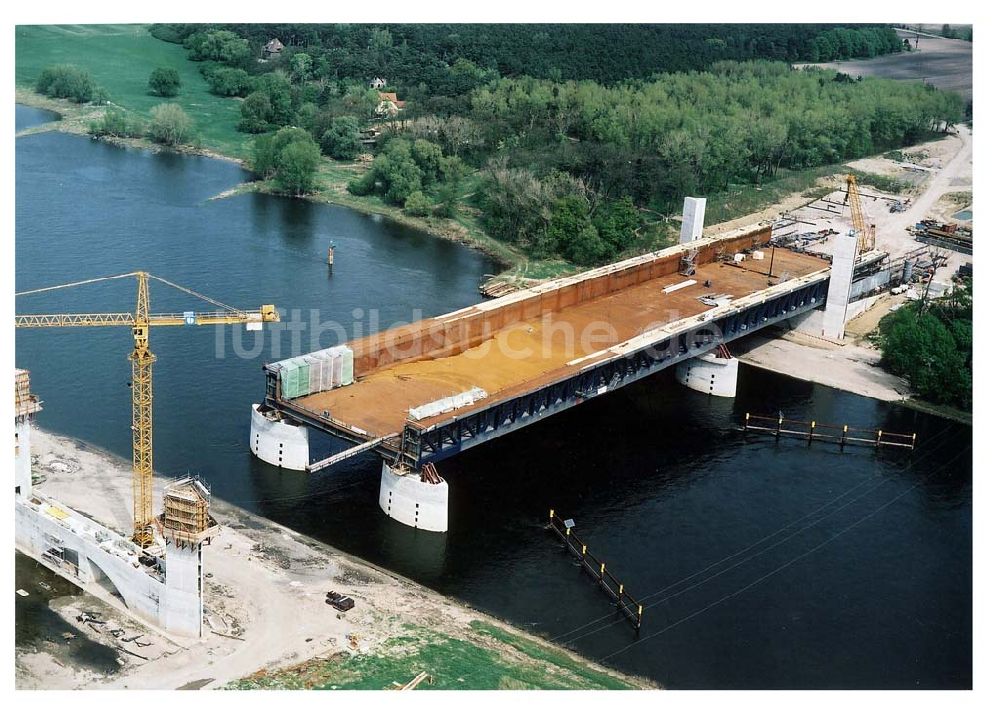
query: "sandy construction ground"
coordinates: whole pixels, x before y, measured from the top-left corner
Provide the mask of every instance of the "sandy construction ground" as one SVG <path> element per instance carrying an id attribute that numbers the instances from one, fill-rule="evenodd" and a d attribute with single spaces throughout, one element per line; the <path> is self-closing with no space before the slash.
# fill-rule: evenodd
<path id="1" fill-rule="evenodd" d="M 884 156 L 870 157 L 850 162 L 848 166 L 866 172 L 914 182 L 905 193 L 892 194 L 861 184 L 862 207 L 868 220 L 876 225 L 876 248 L 887 251 L 894 257 L 928 245 L 918 242 L 906 229 L 925 217 L 949 223 L 954 222 L 971 226 L 972 222 L 958 222 L 953 216 L 955 212 L 972 205 L 973 148 L 972 131 L 960 124 L 948 138 L 906 148 L 903 153 L 907 160 L 901 162 Z M 853 227 L 849 208 L 844 203 L 845 177 L 836 177 L 836 189 L 821 199 L 805 203 L 789 213 L 803 223 L 777 232 L 834 230 L 841 233 L 849 232 Z M 972 262 L 973 257 L 956 252 L 947 252 L 949 256 L 948 262 L 937 274 L 937 280 L 949 280 L 962 264 Z M 896 199 L 909 200 L 908 208 L 901 212 L 890 212 L 890 206 Z"/>
<path id="2" fill-rule="evenodd" d="M 872 398 L 892 402 L 905 399 L 910 394 L 905 380 L 887 373 L 878 366 L 881 356 L 879 351 L 858 345 L 840 345 L 795 332 L 777 333 L 765 329 L 731 347 L 734 355 L 742 362 L 797 378 Z"/>
<path id="3" fill-rule="evenodd" d="M 377 654 L 384 641 L 398 634 L 403 623 L 462 640 L 484 642 L 468 626 L 474 620 L 492 624 L 550 650 L 563 651 L 455 602 L 437 593 L 216 499 L 211 510 L 222 526 L 221 535 L 205 548 L 206 605 L 206 635 L 202 640 L 172 638 L 88 595 L 62 599 L 51 607 L 93 639 L 119 649 L 121 670 L 110 678 L 64 664 L 48 652 L 17 652 L 16 681 L 18 688 L 168 688 L 216 688 L 264 669 L 273 671 L 323 656 Z M 131 531 L 131 464 L 70 439 L 36 430 L 33 436 L 34 472 L 44 479 L 35 488 L 125 534 Z M 330 589 L 353 596 L 357 606 L 343 615 L 323 602 Z M 500 659 L 522 664 L 531 658 L 499 641 L 486 645 Z M 97 611 L 108 624 L 82 628 L 75 618 L 85 610 Z M 139 634 L 139 642 L 125 642 L 108 631 L 120 628 L 129 637 Z M 640 679 L 615 675 L 629 685 L 649 686 Z M 613 671 L 587 664 L 585 668 L 612 676 Z M 157 478 L 157 504 L 165 481 Z M 538 668 L 552 670 L 552 665 L 539 659 Z M 567 652 L 563 655 L 583 664 Z"/>
<path id="4" fill-rule="evenodd" d="M 907 227 L 924 218 L 932 218 L 944 221 L 953 221 L 951 215 L 939 213 L 941 208 L 951 208 L 951 203 L 941 204 L 942 197 L 956 192 L 972 194 L 973 151 L 972 132 L 966 126 L 958 126 L 955 137 L 945 140 L 949 144 L 934 148 L 933 143 L 921 147 L 937 153 L 926 159 L 929 177 L 911 199 L 909 208 L 906 212 L 889 213 L 889 202 L 875 201 L 870 206 L 872 213 L 868 216 L 877 226 L 877 245 L 895 256 L 926 245 L 919 243 L 906 231 Z M 940 279 L 948 281 L 961 264 L 972 261 L 972 257 L 954 252 L 945 268 L 938 272 Z"/>

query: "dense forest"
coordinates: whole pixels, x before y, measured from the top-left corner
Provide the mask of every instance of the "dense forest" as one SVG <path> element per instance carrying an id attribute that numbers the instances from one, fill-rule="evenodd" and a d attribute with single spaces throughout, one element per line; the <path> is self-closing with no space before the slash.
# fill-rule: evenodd
<path id="1" fill-rule="evenodd" d="M 347 188 L 356 195 L 377 195 L 415 215 L 453 216 L 461 203 L 473 203 L 485 231 L 535 257 L 561 256 L 578 264 L 595 264 L 635 248 L 641 234 L 641 211 L 672 213 L 685 195 L 718 193 L 733 183 L 759 184 L 782 170 L 821 166 L 911 144 L 962 119 L 960 98 L 924 85 L 871 78 L 862 80 L 819 68 L 792 69 L 790 62 L 899 52 L 902 43 L 888 26 L 768 25 L 294 25 L 156 25 L 152 32 L 162 39 L 183 44 L 217 95 L 243 97 L 239 130 L 257 135 L 255 164 L 259 177 L 273 177 L 294 194 L 308 191 L 312 184 L 301 168 L 314 166 L 319 152 L 335 159 L 355 159 L 362 150 L 359 131 L 368 128 L 374 160 Z M 405 110 L 384 112 L 385 96 L 368 85 L 375 76 L 387 80 L 382 90 L 405 102 Z M 275 36 L 285 45 L 279 53 L 263 57 L 264 44 Z"/>
<path id="2" fill-rule="evenodd" d="M 870 57 L 904 50 L 901 40 L 889 26 L 869 25 L 765 24 L 517 24 L 495 25 L 469 24 L 233 24 L 212 26 L 186 25 L 155 25 L 152 32 L 162 39 L 183 43 L 190 35 L 210 29 L 226 29 L 247 40 L 255 51 L 275 36 L 295 52 L 307 53 L 318 75 L 327 79 L 368 80 L 375 76 L 388 77 L 401 92 L 448 96 L 460 96 L 482 80 L 523 75 L 558 80 L 593 80 L 603 83 L 646 78 L 658 73 L 704 69 L 721 60 L 765 59 L 786 62 L 819 62 L 856 57 Z M 453 67 L 463 60 L 467 69 L 456 74 Z"/>
<path id="3" fill-rule="evenodd" d="M 605 87 L 592 82 L 556 82 L 530 79 L 500 80 L 472 94 L 470 118 L 480 130 L 475 135 L 491 150 L 482 194 L 485 219 L 498 236 L 517 241 L 531 250 L 544 240 L 543 228 L 508 227 L 514 215 L 528 222 L 544 221 L 546 202 L 540 201 L 532 210 L 514 211 L 507 198 L 520 191 L 523 202 L 532 177 L 542 180 L 552 173 L 567 173 L 584 186 L 591 213 L 604 202 L 627 198 L 641 205 L 666 211 L 674 210 L 685 195 L 704 195 L 725 190 L 730 183 L 760 183 L 782 168 L 797 169 L 835 163 L 913 143 L 962 117 L 962 100 L 923 85 L 870 78 L 859 82 L 825 69 L 792 70 L 781 63 L 760 62 L 716 64 L 709 72 L 664 74 L 652 81 Z M 598 251 L 598 261 L 614 253 L 615 242 L 606 242 Z M 512 185 L 503 191 L 504 176 Z"/>

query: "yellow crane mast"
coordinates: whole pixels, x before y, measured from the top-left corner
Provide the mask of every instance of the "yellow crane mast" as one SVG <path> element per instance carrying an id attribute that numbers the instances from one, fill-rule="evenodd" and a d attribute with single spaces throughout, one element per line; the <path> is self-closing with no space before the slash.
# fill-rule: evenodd
<path id="1" fill-rule="evenodd" d="M 156 359 L 149 346 L 149 331 L 152 326 L 246 324 L 249 329 L 261 330 L 263 322 L 278 322 L 279 317 L 273 305 L 262 305 L 259 310 L 242 310 L 231 307 L 176 284 L 143 271 L 76 282 L 16 293 L 21 296 L 105 281 L 133 277 L 137 279 L 138 286 L 135 312 L 31 314 L 15 316 L 15 328 L 31 328 L 77 326 L 95 327 L 108 326 L 131 326 L 133 339 L 133 349 L 129 356 L 132 367 L 133 524 L 133 542 L 145 548 L 154 542 L 152 492 L 153 461 L 152 366 Z M 153 279 L 220 307 L 221 311 L 150 314 L 149 279 Z"/>
<path id="2" fill-rule="evenodd" d="M 858 237 L 858 253 L 863 254 L 875 250 L 875 224 L 869 224 L 863 212 L 855 175 L 847 175 L 847 200 L 851 208 L 852 220 L 855 232 Z"/>

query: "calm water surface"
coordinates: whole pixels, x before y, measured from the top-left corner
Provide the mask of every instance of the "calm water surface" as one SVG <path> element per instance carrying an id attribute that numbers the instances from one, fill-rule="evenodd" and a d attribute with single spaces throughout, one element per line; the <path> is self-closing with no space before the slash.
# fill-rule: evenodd
<path id="1" fill-rule="evenodd" d="M 156 469 L 166 474 L 200 472 L 220 497 L 408 576 L 624 670 L 642 674 L 673 688 L 969 688 L 971 681 L 971 428 L 743 366 L 736 400 L 711 398 L 682 389 L 662 374 L 439 464 L 451 487 L 450 531 L 444 536 L 418 532 L 385 518 L 377 507 L 379 463 L 368 455 L 319 474 L 281 472 L 252 458 L 247 447 L 249 405 L 263 396 L 261 363 L 297 353 L 287 326 L 280 333 L 262 332 L 261 353 L 242 359 L 232 348 L 234 336 L 254 345 L 241 329 L 154 329 Z M 447 312 L 479 300 L 475 287 L 494 262 L 465 248 L 338 207 L 257 195 L 210 199 L 247 177 L 237 165 L 205 159 L 118 149 L 82 138 L 52 133 L 17 139 L 16 286 L 21 290 L 142 268 L 242 308 L 273 301 L 288 316 L 337 323 L 366 332 L 374 310 L 380 325 Z M 127 457 L 130 453 L 128 330 L 90 329 L 19 330 L 15 352 L 45 404 L 39 424 L 88 441 Z M 743 411 L 777 412 L 786 416 L 920 433 L 914 453 L 849 449 L 744 438 L 733 429 Z M 542 526 L 550 508 L 576 520 L 579 534 L 647 606 L 641 638 L 610 616 L 612 609 Z M 17 312 L 131 310 L 135 284 L 113 282 L 17 299 Z M 153 311 L 202 309 L 195 301 L 154 283 Z M 327 437 L 313 436 L 314 456 L 343 447 Z M 330 240 L 336 244 L 336 269 L 330 276 L 324 261 Z"/>
<path id="2" fill-rule="evenodd" d="M 57 113 L 52 111 L 21 105 L 15 105 L 15 131 L 19 132 L 21 130 L 58 120 L 61 116 Z"/>

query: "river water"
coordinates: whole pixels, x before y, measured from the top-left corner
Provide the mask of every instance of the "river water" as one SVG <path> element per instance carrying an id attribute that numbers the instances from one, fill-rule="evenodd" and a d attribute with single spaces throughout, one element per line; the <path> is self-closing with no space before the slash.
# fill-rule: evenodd
<path id="1" fill-rule="evenodd" d="M 308 350 L 311 331 L 288 330 L 261 332 L 258 352 L 241 329 L 155 328 L 155 467 L 164 474 L 201 473 L 219 497 L 396 571 L 625 671 L 645 675 L 671 688 L 969 688 L 971 684 L 971 428 L 743 365 L 737 399 L 718 399 L 687 391 L 663 373 L 438 465 L 451 486 L 450 529 L 445 536 L 418 532 L 385 518 L 378 509 L 379 463 L 366 455 L 316 475 L 281 472 L 252 458 L 247 447 L 249 405 L 263 395 L 261 363 Z M 44 133 L 16 140 L 16 283 L 18 291 L 142 268 L 241 308 L 273 301 L 284 314 L 321 327 L 324 346 L 335 341 L 337 322 L 352 336 L 390 323 L 447 312 L 477 301 L 477 282 L 498 269 L 491 260 L 466 248 L 339 207 L 252 194 L 210 199 L 248 177 L 238 166 L 221 161 L 116 148 L 80 137 Z M 31 369 L 33 386 L 44 402 L 39 425 L 130 456 L 127 328 L 19 330 L 16 345 L 17 365 Z M 919 433 L 918 449 L 910 453 L 747 439 L 733 429 L 746 411 Z M 577 521 L 577 531 L 646 607 L 642 632 L 637 638 L 543 526 L 550 507 Z M 135 283 L 125 280 L 18 298 L 17 312 L 131 310 Z M 154 311 L 203 309 L 196 300 L 155 283 L 150 287 Z M 342 447 L 326 437 L 313 437 L 314 456 Z M 331 240 L 336 246 L 335 269 L 329 273 L 324 259 Z"/>

